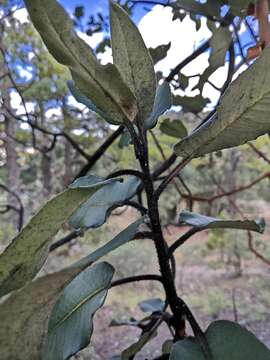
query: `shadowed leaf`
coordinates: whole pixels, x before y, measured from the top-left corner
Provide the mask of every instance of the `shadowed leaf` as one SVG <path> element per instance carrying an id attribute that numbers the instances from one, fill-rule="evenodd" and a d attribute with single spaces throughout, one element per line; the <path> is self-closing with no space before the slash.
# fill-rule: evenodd
<path id="1" fill-rule="evenodd" d="M 182 121 L 177 119 L 173 120 L 169 119 L 164 119 L 161 124 L 160 127 L 161 132 L 169 136 L 174 137 L 179 139 L 184 137 L 187 136 L 187 130 L 185 126 L 183 125 Z"/>
<path id="2" fill-rule="evenodd" d="M 260 360 L 270 360 L 270 352 L 265 345 L 258 340 L 252 333 L 233 322 L 221 320 L 211 323 L 206 332 L 206 338 L 212 352 L 213 360 Z M 205 358 L 198 344 L 195 339 L 184 339 L 186 340 L 179 341 L 174 344 L 169 360 L 204 360 Z"/>
<path id="3" fill-rule="evenodd" d="M 107 263 L 103 262 L 86 269 L 74 278 L 65 288 L 54 306 L 49 320 L 48 329 L 48 336 L 43 357 L 44 360 L 63 360 L 68 359 L 71 355 L 75 354 L 89 344 L 93 329 L 93 324 L 92 319 L 95 313 L 104 303 L 110 283 L 114 273 L 113 267 Z"/>
<path id="4" fill-rule="evenodd" d="M 131 20 L 126 12 L 117 4 L 110 1 L 110 14 L 111 36 L 113 60 L 115 65 L 120 72 L 125 82 L 130 88 L 136 98 L 140 119 L 144 122 L 150 114 L 153 107 L 156 90 L 156 79 L 152 59 L 148 50 L 145 45 L 141 35 L 137 27 Z"/>
<path id="5" fill-rule="evenodd" d="M 13 290 L 17 289 L 33 278 L 41 268 L 47 257 L 50 244 L 61 226 L 68 220 L 75 210 L 99 189 L 104 186 L 112 185 L 116 179 L 106 180 L 104 181 L 94 176 L 89 176 L 78 179 L 71 185 L 69 189 L 57 195 L 44 205 L 15 238 L 0 256 L 0 297 Z"/>
<path id="6" fill-rule="evenodd" d="M 196 157 L 226 148 L 237 146 L 243 144 L 269 132 L 270 130 L 269 116 L 270 92 L 270 72 L 268 71 L 270 64 L 270 48 L 268 47 L 262 53 L 255 63 L 253 64 L 234 81 L 227 90 L 221 99 L 220 104 L 217 108 L 217 113 L 210 119 L 187 137 L 175 145 L 175 153 L 179 156 L 185 157 L 193 154 Z"/>
<path id="7" fill-rule="evenodd" d="M 188 225 L 202 229 L 214 229 L 219 228 L 238 229 L 258 232 L 263 233 L 265 229 L 265 223 L 264 219 L 254 220 L 227 220 L 219 219 L 187 211 L 181 211 L 179 218 L 179 223 Z"/>
<path id="8" fill-rule="evenodd" d="M 88 199 L 72 216 L 69 221 L 70 225 L 76 228 L 80 228 L 84 229 L 95 228 L 103 225 L 111 209 L 115 207 L 120 206 L 127 200 L 131 198 L 135 195 L 137 188 L 140 184 L 140 180 L 136 177 L 131 177 L 122 183 L 115 183 L 106 191 L 98 191 L 95 196 Z"/>
<path id="9" fill-rule="evenodd" d="M 116 67 L 112 64 L 108 64 L 104 66 L 99 63 L 91 48 L 80 38 L 76 34 L 73 28 L 73 23 L 70 18 L 60 4 L 54 0 L 47 0 L 46 2 L 39 0 L 26 0 L 25 4 L 29 12 L 31 20 L 41 36 L 48 49 L 58 62 L 68 67 L 76 85 L 82 93 L 94 103 L 96 107 L 105 113 L 106 117 L 114 119 L 120 123 L 125 121 L 127 117 L 131 122 L 135 117 L 137 113 L 137 109 L 134 96 L 122 79 Z"/>
<path id="10" fill-rule="evenodd" d="M 171 108 L 172 104 L 172 96 L 169 83 L 165 81 L 162 85 L 158 86 L 157 89 L 153 108 L 152 112 L 148 118 L 145 123 L 145 128 L 147 129 L 151 129 L 156 126 L 158 119 L 163 113 Z"/>

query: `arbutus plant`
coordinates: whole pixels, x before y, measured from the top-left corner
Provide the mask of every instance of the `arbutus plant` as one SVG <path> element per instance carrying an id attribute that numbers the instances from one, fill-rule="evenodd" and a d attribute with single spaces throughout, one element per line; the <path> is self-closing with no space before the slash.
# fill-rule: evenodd
<path id="1" fill-rule="evenodd" d="M 193 312 L 180 296 L 175 281 L 175 263 L 174 252 L 196 233 L 208 229 L 232 229 L 263 233 L 265 226 L 264 219 L 252 220 L 219 219 L 189 211 L 182 211 L 179 216 L 178 224 L 191 226 L 190 230 L 169 246 L 164 237 L 160 215 L 160 199 L 168 186 L 194 158 L 245 143 L 269 132 L 270 74 L 269 70 L 270 61 L 267 32 L 261 15 L 263 0 L 256 1 L 257 12 L 261 22 L 261 53 L 258 59 L 230 85 L 225 83 L 224 93 L 214 114 L 189 135 L 181 122 L 177 123 L 164 119 L 160 131 L 181 140 L 174 147 L 175 153 L 163 161 L 159 168 L 152 170 L 149 153 L 149 138 L 159 119 L 173 104 L 201 111 L 207 101 L 200 94 L 191 102 L 178 95 L 172 95 L 169 83 L 173 77 L 180 74 L 181 66 L 161 84 L 157 84 L 151 52 L 147 48 L 136 26 L 125 11 L 113 1 L 109 1 L 113 64 L 101 65 L 92 50 L 75 33 L 72 22 L 58 1 L 24 0 L 32 21 L 49 51 L 58 62 L 66 66 L 70 71 L 69 89 L 74 97 L 109 123 L 118 126 L 122 133 L 122 147 L 132 146 L 138 165 L 138 169 L 123 169 L 103 179 L 97 176 L 86 174 L 73 182 L 68 189 L 48 202 L 28 223 L 0 256 L 0 296 L 10 294 L 0 305 L 0 346 L 1 360 L 31 359 L 64 360 L 79 352 L 89 344 L 93 330 L 93 317 L 105 301 L 107 293 L 114 287 L 140 281 L 159 281 L 164 288 L 164 299 L 150 299 L 140 303 L 141 311 L 151 314 L 140 320 L 132 320 L 127 324 L 141 329 L 141 337 L 114 359 L 133 359 L 156 334 L 161 324 L 166 323 L 171 331 L 173 339 L 160 346 L 160 359 L 181 360 L 254 360 L 270 360 L 270 350 L 251 333 L 236 323 L 221 320 L 211 323 L 205 332 L 199 325 Z M 112 210 L 123 205 L 129 205 L 138 210 L 141 216 L 102 247 L 61 271 L 33 280 L 43 265 L 52 247 L 53 238 L 63 223 L 68 222 L 77 231 L 94 229 L 104 224 Z M 232 40 L 226 22 L 237 16 L 243 16 L 250 7 L 250 1 L 177 1 L 171 3 L 177 17 L 182 9 L 204 15 L 221 23 L 220 27 L 214 31 L 213 38 L 202 49 L 212 48 L 208 70 L 200 77 L 199 88 L 223 62 Z M 114 268 L 105 261 L 95 263 L 102 257 L 130 241 L 145 238 L 153 240 L 160 270 L 160 274 L 141 274 L 113 281 Z M 225 5 L 229 8 L 227 17 L 220 19 L 220 8 Z M 186 327 L 188 321 L 194 335 L 188 336 Z M 166 172 L 177 161 L 177 155 L 182 158 L 167 175 Z"/>

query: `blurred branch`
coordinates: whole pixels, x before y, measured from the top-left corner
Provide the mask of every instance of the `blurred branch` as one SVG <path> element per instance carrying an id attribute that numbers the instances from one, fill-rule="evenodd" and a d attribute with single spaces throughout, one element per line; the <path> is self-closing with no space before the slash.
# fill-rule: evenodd
<path id="1" fill-rule="evenodd" d="M 12 195 L 17 201 L 19 205 L 19 208 L 17 208 L 12 205 L 5 206 L 17 212 L 19 217 L 18 220 L 18 231 L 20 231 L 23 225 L 24 219 L 24 208 L 21 200 L 19 196 L 13 190 L 9 189 L 6 185 L 2 184 L 0 184 L 0 188 Z"/>

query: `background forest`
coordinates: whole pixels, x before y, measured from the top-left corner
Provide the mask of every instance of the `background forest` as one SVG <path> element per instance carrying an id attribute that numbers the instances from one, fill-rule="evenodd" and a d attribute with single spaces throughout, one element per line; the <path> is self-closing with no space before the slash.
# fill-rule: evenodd
<path id="1" fill-rule="evenodd" d="M 125 168 L 136 169 L 137 164 L 128 135 L 123 126 L 110 125 L 87 107 L 74 100 L 68 87 L 69 73 L 48 52 L 27 16 L 23 2 L 14 0 L 6 1 L 0 2 L 0 244 L 0 254 L 18 231 L 46 200 L 63 190 L 78 177 L 91 173 L 104 177 Z M 240 147 L 220 151 L 195 159 L 173 180 L 160 200 L 161 218 L 166 238 L 171 245 L 188 227 L 179 228 L 178 219 L 179 212 L 185 209 L 224 219 L 265 218 L 266 230 L 263 235 L 219 229 L 199 232 L 176 253 L 176 282 L 181 295 L 195 312 L 202 327 L 214 319 L 223 318 L 236 321 L 252 330 L 266 345 L 270 346 L 270 271 L 270 190 L 270 136 L 265 135 Z M 155 46 L 149 46 L 158 79 L 167 79 L 173 91 L 173 107 L 159 118 L 158 125 L 149 133 L 151 167 L 155 170 L 165 161 L 176 162 L 172 150 L 174 144 L 211 116 L 221 96 L 232 81 L 255 60 L 261 51 L 260 30 L 252 6 L 238 7 L 227 13 L 226 6 L 220 14 L 214 1 L 201 2 L 169 1 L 118 1 L 126 9 L 137 24 L 153 33 L 161 26 L 166 33 L 166 26 L 156 22 L 155 14 L 165 18 L 190 32 L 174 34 L 179 40 L 166 43 L 157 38 Z M 134 292 L 134 285 L 126 285 L 124 294 L 120 288 L 110 293 L 104 306 L 95 318 L 96 330 L 90 347 L 74 358 L 107 359 L 109 354 L 116 353 L 140 333 L 137 320 L 147 309 L 137 304 L 146 298 L 162 298 L 161 285 L 143 282 L 135 285 L 138 291 Z M 135 219 L 137 211 L 131 199 L 130 204 L 112 209 L 107 223 L 93 231 L 74 230 L 66 224 L 58 233 L 42 274 L 60 269 L 105 243 Z M 69 12 L 77 31 L 93 48 L 103 63 L 111 59 L 107 5 L 97 0 L 98 6 L 90 5 L 83 1 L 60 1 Z M 152 243 L 144 238 L 139 246 L 129 243 L 106 257 L 112 265 L 117 264 L 116 276 L 120 277 L 157 271 L 159 265 L 150 261 Z M 155 344 L 169 332 L 164 324 L 163 332 L 146 346 L 142 358 L 155 354 Z M 192 50 L 182 50 L 181 41 L 188 41 Z M 147 43 L 147 33 L 141 32 Z M 128 308 L 131 318 L 126 316 Z"/>

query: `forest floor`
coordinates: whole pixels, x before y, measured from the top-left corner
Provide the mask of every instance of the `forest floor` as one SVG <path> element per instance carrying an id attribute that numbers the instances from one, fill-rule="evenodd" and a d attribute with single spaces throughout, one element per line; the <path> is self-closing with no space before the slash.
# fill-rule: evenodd
<path id="1" fill-rule="evenodd" d="M 175 252 L 177 265 L 176 274 L 176 284 L 179 295 L 184 299 L 191 309 L 202 328 L 206 329 L 210 322 L 219 319 L 237 321 L 255 334 L 270 348 L 270 267 L 264 264 L 258 259 L 251 255 L 247 248 L 247 241 L 244 235 L 236 240 L 232 237 L 233 231 L 224 237 L 231 245 L 223 248 L 222 243 L 217 243 L 216 237 L 205 231 L 195 236 L 186 244 Z M 89 347 L 73 358 L 79 360 L 108 360 L 138 340 L 140 333 L 138 328 L 127 326 L 110 327 L 111 320 L 127 321 L 131 318 L 141 319 L 147 315 L 138 308 L 138 302 L 151 298 L 163 298 L 163 292 L 161 287 L 158 283 L 148 282 L 142 282 L 110 289 L 104 306 L 94 317 L 94 333 Z M 150 240 L 140 240 L 127 244 L 104 258 L 116 268 L 115 279 L 136 274 L 159 272 L 154 246 Z M 119 232 L 119 216 L 113 216 L 103 230 L 99 230 L 93 238 L 102 238 L 102 241 L 93 241 L 92 237 L 86 241 L 81 241 L 66 249 L 60 249 L 51 256 L 47 262 L 46 271 L 52 271 L 59 267 L 59 262 L 64 266 L 69 261 L 73 261 L 91 251 L 114 235 Z M 166 325 L 161 325 L 157 336 L 150 341 L 136 357 L 136 360 L 152 359 L 160 354 L 160 350 L 165 340 L 170 339 L 170 334 Z M 262 236 L 257 234 L 254 238 L 254 242 L 263 253 L 270 258 L 270 229 Z M 165 231 L 167 240 L 171 244 L 185 229 L 172 226 Z M 134 219 L 134 215 L 128 211 L 126 215 L 121 217 L 121 228 L 125 227 Z M 241 263 L 241 274 L 235 264 L 235 252 L 240 253 Z M 270 224 L 270 211 L 265 214 Z M 193 333 L 188 329 L 189 334 Z"/>

